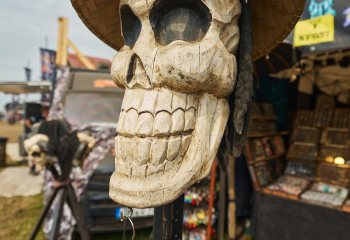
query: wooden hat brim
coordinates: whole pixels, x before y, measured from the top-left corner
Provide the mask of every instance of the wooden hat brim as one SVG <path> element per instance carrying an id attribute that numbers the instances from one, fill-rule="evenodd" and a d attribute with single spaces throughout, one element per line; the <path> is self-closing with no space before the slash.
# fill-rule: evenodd
<path id="1" fill-rule="evenodd" d="M 251 1 L 252 7 L 253 41 L 253 56 L 254 60 L 258 59 L 266 55 L 287 37 L 294 27 L 301 15 L 305 4 L 305 0 L 247 0 Z M 120 0 L 71 0 L 72 4 L 79 16 L 87 27 L 99 38 L 111 47 L 118 50 L 123 46 L 123 38 L 121 32 L 121 28 L 119 12 L 119 6 Z"/>

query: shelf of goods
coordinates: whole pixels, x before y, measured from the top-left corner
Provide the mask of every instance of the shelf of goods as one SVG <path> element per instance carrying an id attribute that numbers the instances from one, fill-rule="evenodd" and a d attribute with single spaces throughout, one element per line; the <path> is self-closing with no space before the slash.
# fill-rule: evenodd
<path id="1" fill-rule="evenodd" d="M 290 140 L 290 144 L 287 155 L 288 163 L 283 175 L 276 181 L 263 189 L 264 192 L 287 198 L 327 207 L 343 211 L 350 212 L 350 200 L 348 199 L 350 184 L 350 113 L 349 109 L 321 109 L 314 111 L 300 111 L 297 115 Z"/>
<path id="2" fill-rule="evenodd" d="M 211 194 L 215 194 L 211 197 L 214 197 L 214 203 L 216 196 L 216 192 L 212 193 L 210 191 L 210 181 L 209 176 L 208 178 L 188 189 L 185 193 L 184 198 L 185 204 L 184 208 L 183 229 L 183 234 L 182 239 L 187 240 L 193 240 L 191 239 L 199 240 L 203 240 L 207 239 L 207 229 L 209 222 L 208 210 Z M 215 226 L 218 213 L 214 205 L 212 209 L 211 219 L 210 225 Z M 211 233 L 213 238 L 217 234 L 213 230 Z M 211 229 L 215 229 L 214 227 Z"/>
<path id="3" fill-rule="evenodd" d="M 248 134 L 248 143 L 246 144 L 245 153 L 250 172 L 255 189 L 258 190 L 272 182 L 281 175 L 284 163 L 284 158 L 286 153 L 284 137 L 289 134 L 287 131 L 281 132 L 277 131 L 276 126 L 276 117 L 271 104 L 265 103 L 256 103 L 253 105 L 253 109 Z"/>

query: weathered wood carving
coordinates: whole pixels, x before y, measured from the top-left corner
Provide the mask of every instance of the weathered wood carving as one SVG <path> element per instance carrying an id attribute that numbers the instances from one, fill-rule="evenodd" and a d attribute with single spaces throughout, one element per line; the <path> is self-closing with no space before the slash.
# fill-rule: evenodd
<path id="1" fill-rule="evenodd" d="M 237 71 L 235 53 L 239 41 L 238 20 L 241 8 L 239 0 L 189 0 L 185 1 L 167 0 L 123 0 L 120 5 L 122 28 L 125 44 L 113 60 L 112 75 L 117 84 L 126 90 L 118 125 L 116 143 L 116 169 L 110 181 L 110 197 L 118 202 L 133 207 L 150 207 L 162 205 L 172 201 L 191 185 L 207 176 L 218 149 L 228 119 L 229 107 L 225 97 L 234 89 Z"/>

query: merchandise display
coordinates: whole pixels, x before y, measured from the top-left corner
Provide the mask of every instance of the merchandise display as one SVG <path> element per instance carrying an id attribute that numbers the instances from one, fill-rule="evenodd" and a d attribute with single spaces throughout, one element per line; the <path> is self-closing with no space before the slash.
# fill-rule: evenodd
<path id="1" fill-rule="evenodd" d="M 349 200 L 344 203 L 348 196 L 350 184 L 350 132 L 349 125 L 350 113 L 349 109 L 333 109 L 321 108 L 314 111 L 299 111 L 296 117 L 287 155 L 287 165 L 283 176 L 276 181 L 265 188 L 264 192 L 288 198 L 293 195 L 295 200 L 300 200 L 315 204 L 338 208 L 343 205 L 344 211 L 350 211 L 350 202 Z"/>
<path id="2" fill-rule="evenodd" d="M 183 232 L 182 238 L 184 239 L 191 240 L 205 240 L 206 238 L 206 229 L 202 228 L 203 229 L 187 230 L 185 229 Z"/>
<path id="3" fill-rule="evenodd" d="M 312 202 L 316 204 L 321 204 L 339 207 L 343 204 L 347 197 L 349 192 L 349 190 L 343 187 L 341 187 L 324 183 L 318 182 L 320 183 L 314 183 L 310 189 L 301 195 L 301 199 Z"/>
<path id="4" fill-rule="evenodd" d="M 316 164 L 303 161 L 288 161 L 285 171 L 285 174 L 290 175 L 296 176 L 300 177 L 311 178 L 315 175 L 316 169 Z"/>
<path id="5" fill-rule="evenodd" d="M 296 128 L 299 126 L 305 127 L 306 126 L 310 126 L 308 127 L 314 126 L 314 124 L 315 112 L 311 110 L 301 110 L 299 111 L 298 112 L 296 118 L 294 122 L 294 127 Z"/>
<path id="6" fill-rule="evenodd" d="M 277 133 L 276 125 L 275 120 L 276 122 L 276 116 L 273 110 L 273 108 L 271 104 L 267 103 L 259 103 L 255 102 L 252 107 L 251 116 L 250 118 L 249 129 L 248 135 L 252 136 L 253 135 L 269 134 L 273 133 Z"/>
<path id="7" fill-rule="evenodd" d="M 350 133 L 348 129 L 330 128 L 326 128 L 323 133 L 322 140 L 321 138 L 321 143 L 325 145 L 345 146 L 346 146 L 349 144 L 350 134 L 349 136 Z"/>
<path id="8" fill-rule="evenodd" d="M 350 160 L 350 147 L 346 146 L 322 146 L 320 150 L 320 157 L 319 155 L 320 160 L 325 162 L 337 164 L 344 164 Z"/>
<path id="9" fill-rule="evenodd" d="M 276 117 L 271 104 L 267 103 L 254 103 L 253 110 L 254 111 L 251 120 L 248 133 L 248 142 L 246 146 L 246 153 L 249 170 L 253 180 L 254 188 L 257 190 L 269 184 L 280 176 L 282 173 L 284 161 L 282 160 L 286 152 L 283 136 L 286 133 L 281 133 L 276 130 Z"/>
<path id="10" fill-rule="evenodd" d="M 300 143 L 294 142 L 296 143 L 292 143 L 288 151 L 287 158 L 289 159 L 304 160 L 311 161 L 316 161 L 317 156 L 318 152 L 318 148 L 317 145 L 308 143 Z"/>
<path id="11" fill-rule="evenodd" d="M 193 206 L 197 206 L 203 203 L 206 203 L 208 199 L 207 199 L 209 195 L 209 189 L 207 188 L 199 188 L 195 186 L 186 191 L 184 197 L 184 199 L 185 203 Z"/>
<path id="12" fill-rule="evenodd" d="M 204 226 L 208 224 L 208 218 L 207 209 L 203 208 L 199 208 L 197 209 L 186 209 L 184 212 L 184 226 L 188 229 L 195 229 L 199 227 L 204 225 Z M 212 225 L 215 221 L 215 216 L 213 213 L 212 218 Z"/>
<path id="13" fill-rule="evenodd" d="M 320 131 L 318 128 L 314 127 L 307 127 L 299 126 L 295 128 L 291 137 L 291 141 L 294 142 L 304 143 L 315 144 L 319 141 L 320 135 Z"/>
<path id="14" fill-rule="evenodd" d="M 341 165 L 326 163 L 319 163 L 317 167 L 315 179 L 319 181 L 326 181 L 324 182 L 332 183 L 343 186 L 350 186 L 350 169 L 348 165 Z"/>
<path id="15" fill-rule="evenodd" d="M 283 138 L 280 136 L 275 136 L 271 137 L 265 137 L 252 139 L 249 141 L 249 145 L 253 160 L 256 161 L 264 160 L 264 159 L 282 155 L 285 153 L 285 150 Z"/>
<path id="16" fill-rule="evenodd" d="M 206 238 L 208 221 L 209 221 L 208 211 L 209 199 L 210 195 L 209 182 L 208 178 L 203 181 L 196 184 L 187 190 L 184 194 L 184 199 L 185 207 L 184 205 L 183 226 L 183 232 L 182 239 L 187 240 L 205 240 Z M 213 225 L 216 223 L 217 215 L 218 214 L 215 206 L 212 210 L 211 223 L 209 224 Z M 212 232 L 212 235 L 215 236 L 215 232 Z"/>
<path id="17" fill-rule="evenodd" d="M 294 122 L 294 127 L 302 126 L 303 127 L 318 127 L 322 128 L 325 127 L 340 128 L 344 128 L 348 129 L 350 126 L 350 109 L 344 108 L 328 109 L 330 108 L 320 108 L 315 111 L 311 110 L 302 110 L 298 111 L 296 118 Z"/>
<path id="18" fill-rule="evenodd" d="M 291 176 L 285 176 L 287 175 L 280 177 L 275 183 L 268 186 L 268 190 L 276 191 L 280 192 L 297 196 L 303 192 L 309 185 L 310 181 L 307 180 L 302 178 Z"/>
<path id="19" fill-rule="evenodd" d="M 333 114 L 334 116 L 331 123 L 330 127 L 337 128 L 342 128 L 349 129 L 350 127 L 350 109 L 344 108 L 345 109 L 338 108 L 340 109 L 335 109 Z"/>
<path id="20" fill-rule="evenodd" d="M 265 186 L 271 182 L 272 181 L 271 170 L 269 169 L 267 164 L 265 164 L 256 166 L 255 167 L 253 174 L 256 176 L 256 181 L 257 181 L 259 186 Z"/>

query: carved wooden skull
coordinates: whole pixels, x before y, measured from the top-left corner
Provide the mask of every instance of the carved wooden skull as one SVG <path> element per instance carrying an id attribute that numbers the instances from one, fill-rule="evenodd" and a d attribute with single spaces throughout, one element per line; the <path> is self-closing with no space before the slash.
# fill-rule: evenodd
<path id="1" fill-rule="evenodd" d="M 229 116 L 229 107 L 225 97 L 233 91 L 236 80 L 236 59 L 234 54 L 238 46 L 239 38 L 238 21 L 241 9 L 240 0 L 122 0 L 120 6 L 122 29 L 125 45 L 113 59 L 112 70 L 112 77 L 118 85 L 126 89 L 118 125 L 116 141 L 116 168 L 110 182 L 110 197 L 120 203 L 128 206 L 141 208 L 158 206 L 171 202 L 190 186 L 208 175 L 219 146 Z"/>

